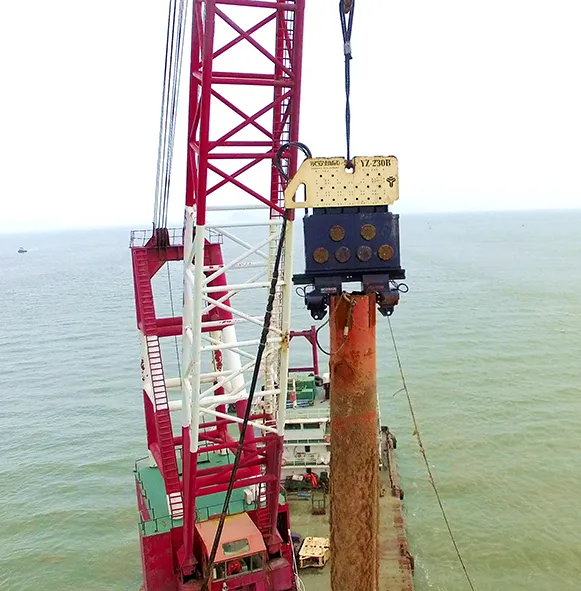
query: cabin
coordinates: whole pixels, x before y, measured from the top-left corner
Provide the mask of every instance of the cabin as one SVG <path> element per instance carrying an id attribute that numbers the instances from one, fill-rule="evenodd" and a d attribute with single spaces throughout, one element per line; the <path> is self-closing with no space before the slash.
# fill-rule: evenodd
<path id="1" fill-rule="evenodd" d="M 330 456 L 329 401 L 325 399 L 322 385 L 312 373 L 307 376 L 289 376 L 287 410 L 284 428 L 284 443 L 281 477 L 283 481 L 289 476 L 306 474 L 307 468 L 317 472 L 328 472 Z"/>
<path id="2" fill-rule="evenodd" d="M 216 555 L 209 589 L 222 591 L 226 582 L 226 589 L 244 591 L 248 590 L 263 591 L 265 588 L 266 549 L 263 538 L 259 530 L 246 512 L 226 517 L 220 541 Z M 205 569 L 216 536 L 219 520 L 216 518 L 196 523 L 196 530 L 201 544 L 202 556 L 202 568 Z"/>

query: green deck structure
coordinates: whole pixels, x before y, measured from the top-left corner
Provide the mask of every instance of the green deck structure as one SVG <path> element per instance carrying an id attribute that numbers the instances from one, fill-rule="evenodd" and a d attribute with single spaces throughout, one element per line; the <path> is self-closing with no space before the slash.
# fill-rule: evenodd
<path id="1" fill-rule="evenodd" d="M 183 519 L 174 519 L 170 515 L 164 484 L 159 468 L 150 466 L 150 461 L 147 456 L 136 461 L 134 472 L 140 492 L 149 511 L 150 519 L 146 520 L 140 517 L 140 527 L 144 536 L 154 535 L 167 532 L 174 527 L 180 527 Z M 222 492 L 209 495 L 201 496 L 196 499 L 196 522 L 206 520 L 222 513 L 226 493 Z M 256 503 L 246 503 L 244 499 L 244 489 L 238 488 L 233 490 L 228 507 L 228 514 L 231 515 L 256 509 Z M 204 468 L 214 467 L 232 463 L 235 456 L 230 452 L 224 455 L 213 453 L 199 453 L 199 467 Z M 285 497 L 281 493 L 279 501 L 282 504 L 286 503 Z M 181 458 L 178 458 L 178 466 L 181 476 Z"/>
<path id="2" fill-rule="evenodd" d="M 163 480 L 158 467 L 150 467 L 148 458 L 144 458 L 136 462 L 135 473 L 140 490 L 150 514 L 150 520 L 141 520 L 140 526 L 144 535 L 152 535 L 169 531 L 173 527 L 182 526 L 182 519 L 171 519 Z M 196 521 L 204 521 L 215 515 L 219 515 L 222 511 L 226 492 L 209 495 L 196 498 Z M 255 503 L 247 504 L 244 500 L 244 489 L 233 489 L 231 498 L 228 508 L 228 515 L 256 509 Z M 233 463 L 234 457 L 230 452 L 226 455 L 202 453 L 199 457 L 199 463 L 202 468 L 214 467 Z M 181 459 L 178 458 L 178 465 L 181 475 Z"/>

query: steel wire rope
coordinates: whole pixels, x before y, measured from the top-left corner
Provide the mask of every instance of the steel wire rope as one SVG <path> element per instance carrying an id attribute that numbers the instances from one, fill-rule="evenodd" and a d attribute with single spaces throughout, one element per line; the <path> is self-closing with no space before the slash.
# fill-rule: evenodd
<path id="1" fill-rule="evenodd" d="M 350 96 L 350 64 L 352 57 L 352 51 L 351 40 L 355 0 L 340 0 L 339 5 L 339 9 L 343 40 L 343 49 L 345 61 L 345 97 L 346 95 L 345 110 L 346 139 L 347 161 L 347 166 L 352 169 L 351 154 L 351 119 Z M 347 20 L 347 13 L 349 16 Z"/>
<path id="2" fill-rule="evenodd" d="M 188 4 L 185 0 L 181 0 L 178 16 L 178 21 L 176 47 L 177 54 L 174 63 L 174 67 L 172 75 L 173 81 L 169 121 L 169 132 L 166 169 L 164 198 L 162 227 L 166 227 L 168 220 L 169 198 L 171 175 L 173 160 L 175 132 L 182 66 L 184 41 L 185 37 L 185 26 L 187 18 L 187 8 Z"/>
<path id="3" fill-rule="evenodd" d="M 173 154 L 173 148 L 175 132 L 175 124 L 179 92 L 184 40 L 185 26 L 187 19 L 187 10 L 188 4 L 186 0 L 171 0 L 169 6 L 166 40 L 164 71 L 159 131 L 153 225 L 154 229 L 158 227 L 166 227 L 169 201 L 169 191 Z"/>
<path id="4" fill-rule="evenodd" d="M 162 162 L 163 135 L 164 129 L 164 118 L 165 106 L 168 78 L 168 59 L 170 43 L 170 33 L 172 22 L 172 9 L 173 3 L 170 2 L 168 13 L 166 41 L 164 67 L 164 74 L 162 91 L 162 95 L 159 130 L 156 175 L 156 181 L 154 207 L 153 224 L 155 229 L 158 217 L 159 197 Z"/>
<path id="5" fill-rule="evenodd" d="M 349 302 L 349 307 L 347 315 L 346 322 L 344 329 L 343 339 L 341 344 L 335 352 L 328 352 L 320 345 L 318 334 L 330 321 L 331 311 L 326 321 L 315 330 L 315 343 L 319 350 L 324 354 L 330 357 L 339 353 L 345 345 L 347 341 L 349 331 L 351 327 L 352 314 L 355 303 L 355 299 L 345 292 L 343 292 L 337 302 L 333 310 L 333 314 L 335 313 L 339 305 L 343 299 Z"/>
<path id="6" fill-rule="evenodd" d="M 281 233 L 277 248 L 268 300 L 265 312 L 262 331 L 250 386 L 245 413 L 239 438 L 237 449 L 223 506 L 203 581 L 202 591 L 209 591 L 208 583 L 214 564 L 216 556 L 236 478 L 237 471 L 241 458 L 253 400 L 257 384 L 263 354 L 265 349 L 269 331 L 276 292 L 276 288 L 278 281 L 280 264 L 284 248 L 287 219 L 285 214 L 281 228 Z"/>
<path id="7" fill-rule="evenodd" d="M 421 454 L 426 467 L 430 483 L 434 491 L 442 516 L 459 561 L 467 581 L 471 590 L 475 591 L 475 587 L 469 574 L 454 535 L 442 501 L 430 467 L 425 448 L 422 441 L 420 432 L 406 380 L 390 317 L 387 317 L 392 341 L 397 362 L 399 369 L 402 382 L 402 387 L 399 391 L 405 392 L 414 428 L 414 432 L 418 445 Z"/>

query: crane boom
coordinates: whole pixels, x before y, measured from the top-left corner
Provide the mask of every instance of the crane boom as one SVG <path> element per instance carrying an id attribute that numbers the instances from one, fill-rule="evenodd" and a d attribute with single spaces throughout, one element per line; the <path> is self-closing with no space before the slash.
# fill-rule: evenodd
<path id="1" fill-rule="evenodd" d="M 278 502 L 289 360 L 292 277 L 293 212 L 284 213 L 285 180 L 297 170 L 297 153 L 293 147 L 281 154 L 278 168 L 272 165 L 281 145 L 298 141 L 300 101 L 304 0 L 193 0 L 184 231 L 156 227 L 152 233 L 132 234 L 132 253 L 137 319 L 141 343 L 143 387 L 149 457 L 135 467 L 141 523 L 140 535 L 145 591 L 199 589 L 207 568 L 216 515 L 237 513 L 237 524 L 228 516 L 220 543 L 236 532 L 248 532 L 250 581 L 263 577 L 261 590 L 286 591 L 294 587 L 288 507 Z M 258 297 L 248 296 L 269 287 L 285 214 L 285 248 L 261 371 L 262 390 L 256 393 L 234 485 L 235 493 L 229 507 L 221 507 L 234 467 L 233 459 L 249 398 L 248 378 L 256 363 L 257 334 L 263 327 Z M 152 277 L 173 260 L 183 262 L 183 317 L 158 318 L 154 303 Z M 181 336 L 180 376 L 167 377 L 164 370 L 163 339 Z M 222 589 L 220 563 L 210 575 L 210 589 Z M 177 385 L 181 391 L 181 399 L 170 399 L 169 389 Z M 181 411 L 181 433 L 172 420 L 173 411 Z"/>

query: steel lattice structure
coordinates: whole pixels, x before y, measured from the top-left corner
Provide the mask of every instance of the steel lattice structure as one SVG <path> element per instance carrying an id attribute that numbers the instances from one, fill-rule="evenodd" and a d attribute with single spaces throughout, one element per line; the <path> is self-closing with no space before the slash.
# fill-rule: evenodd
<path id="1" fill-rule="evenodd" d="M 304 0 L 193 0 L 185 224 L 183 235 L 159 228 L 143 246 L 132 240 L 132 249 L 138 325 L 142 344 L 142 373 L 148 445 L 151 457 L 162 475 L 173 527 L 165 541 L 141 537 L 146 590 L 180 588 L 161 585 L 173 577 L 177 586 L 196 567 L 193 549 L 197 498 L 226 490 L 233 465 L 227 462 L 219 468 L 199 466 L 200 454 L 229 452 L 237 446 L 228 426 L 242 423 L 248 396 L 249 375 L 255 364 L 258 341 L 247 327 L 262 328 L 263 318 L 256 310 L 256 298 L 245 295 L 269 287 L 282 222 L 285 179 L 272 163 L 281 144 L 298 141 Z M 289 359 L 292 276 L 293 215 L 286 224 L 284 257 L 261 375 L 263 389 L 257 394 L 235 487 L 253 488 L 257 499 L 256 522 L 270 552 L 293 552 L 277 535 L 279 481 Z M 157 318 L 150 279 L 169 261 L 183 261 L 183 318 Z M 160 338 L 182 335 L 181 375 L 170 379 L 165 375 Z M 282 162 L 285 173 L 291 177 L 297 169 L 296 151 L 290 149 Z M 181 410 L 181 435 L 172 425 L 171 412 Z M 138 495 L 142 516 L 146 511 L 138 479 Z M 181 399 L 171 399 L 168 390 L 181 389 Z M 228 413 L 228 405 L 235 405 L 236 414 Z"/>

